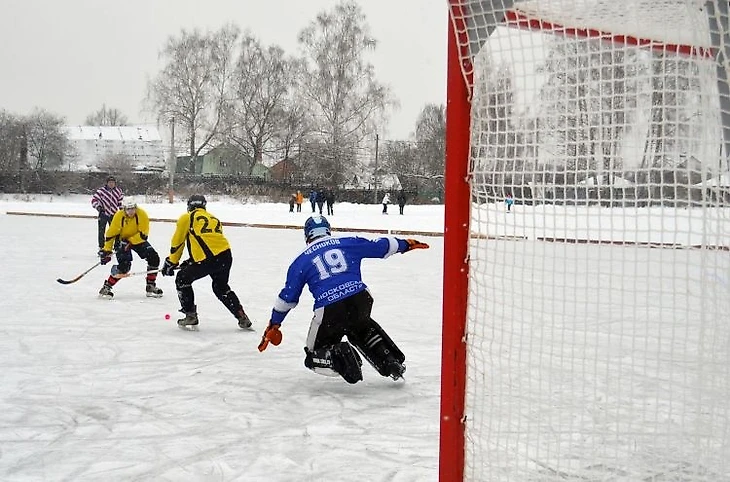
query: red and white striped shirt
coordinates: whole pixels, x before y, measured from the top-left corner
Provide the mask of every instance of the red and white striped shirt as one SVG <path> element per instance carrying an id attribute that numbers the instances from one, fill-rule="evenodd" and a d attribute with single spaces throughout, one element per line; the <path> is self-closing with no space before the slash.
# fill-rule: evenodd
<path id="1" fill-rule="evenodd" d="M 124 196 L 122 190 L 118 187 L 110 188 L 106 185 L 98 189 L 93 195 L 91 201 L 92 206 L 98 211 L 100 206 L 102 209 L 101 213 L 102 213 L 111 218 L 121 207 L 121 204 Z"/>

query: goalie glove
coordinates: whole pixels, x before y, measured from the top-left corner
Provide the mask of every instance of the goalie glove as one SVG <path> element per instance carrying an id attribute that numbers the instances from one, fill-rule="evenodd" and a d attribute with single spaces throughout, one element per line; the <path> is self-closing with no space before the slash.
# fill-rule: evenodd
<path id="1" fill-rule="evenodd" d="M 428 249 L 429 245 L 425 243 L 419 241 L 415 239 L 405 239 L 407 246 L 404 252 L 404 253 L 415 249 Z"/>
<path id="2" fill-rule="evenodd" d="M 282 342 L 282 335 L 279 324 L 272 324 L 270 321 L 263 334 L 261 341 L 258 346 L 259 352 L 263 352 L 268 346 L 270 342 L 272 345 L 277 346 Z"/>

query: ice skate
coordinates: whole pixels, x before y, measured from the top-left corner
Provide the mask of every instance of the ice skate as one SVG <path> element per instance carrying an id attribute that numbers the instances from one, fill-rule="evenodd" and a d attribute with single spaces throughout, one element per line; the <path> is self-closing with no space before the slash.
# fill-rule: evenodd
<path id="1" fill-rule="evenodd" d="M 179 328 L 192 331 L 197 331 L 198 324 L 199 322 L 198 317 L 196 312 L 190 312 L 185 314 L 185 317 L 178 319 L 177 322 Z"/>
<path id="2" fill-rule="evenodd" d="M 251 321 L 243 309 L 242 309 L 236 314 L 236 318 L 238 321 L 238 325 L 241 329 L 249 331 L 253 331 L 252 325 Z"/>
<path id="3" fill-rule="evenodd" d="M 112 291 L 112 285 L 107 281 L 105 281 L 102 287 L 99 292 L 99 297 L 103 299 L 112 299 L 114 295 Z"/>
<path id="4" fill-rule="evenodd" d="M 406 370 L 406 368 L 404 364 L 396 362 L 397 361 L 393 361 L 389 364 L 388 369 L 390 378 L 396 381 L 399 380 L 404 379 L 403 376 Z"/>
<path id="5" fill-rule="evenodd" d="M 162 297 L 163 293 L 163 292 L 160 288 L 156 286 L 155 282 L 147 282 L 146 289 L 146 295 L 147 297 L 158 298 Z"/>

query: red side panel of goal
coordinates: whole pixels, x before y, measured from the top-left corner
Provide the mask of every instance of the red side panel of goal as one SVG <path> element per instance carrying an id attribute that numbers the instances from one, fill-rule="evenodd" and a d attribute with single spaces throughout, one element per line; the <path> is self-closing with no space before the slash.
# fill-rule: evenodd
<path id="1" fill-rule="evenodd" d="M 457 482 L 463 480 L 465 456 L 465 428 L 464 419 L 466 372 L 466 348 L 465 337 L 468 291 L 468 251 L 471 195 L 468 180 L 470 125 L 469 90 L 462 71 L 461 59 L 468 59 L 462 51 L 466 44 L 460 40 L 467 35 L 460 15 L 454 15 L 455 22 L 449 21 L 448 40 L 448 87 L 446 113 L 446 146 L 443 306 L 441 387 L 440 456 L 439 478 L 441 482 Z"/>

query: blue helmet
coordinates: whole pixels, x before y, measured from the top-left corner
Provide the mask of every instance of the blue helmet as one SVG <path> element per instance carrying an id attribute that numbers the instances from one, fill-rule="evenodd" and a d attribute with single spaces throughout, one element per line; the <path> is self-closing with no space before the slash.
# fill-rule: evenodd
<path id="1" fill-rule="evenodd" d="M 304 231 L 305 239 L 307 243 L 311 242 L 317 238 L 324 236 L 329 236 L 331 232 L 330 224 L 324 216 L 316 215 L 308 218 L 304 225 Z"/>

